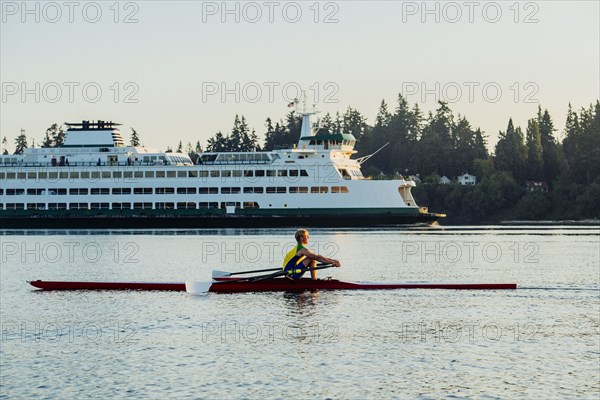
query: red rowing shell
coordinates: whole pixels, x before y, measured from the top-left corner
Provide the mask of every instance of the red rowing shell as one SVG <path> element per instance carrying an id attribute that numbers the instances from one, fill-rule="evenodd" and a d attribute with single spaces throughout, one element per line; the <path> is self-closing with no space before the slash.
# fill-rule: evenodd
<path id="1" fill-rule="evenodd" d="M 480 283 L 476 284 L 454 283 L 404 283 L 348 282 L 333 280 L 314 280 L 307 278 L 292 280 L 285 278 L 272 279 L 252 282 L 242 281 L 231 282 L 226 279 L 212 284 L 209 291 L 220 293 L 259 292 L 272 292 L 277 291 L 298 292 L 314 290 L 375 290 L 398 289 L 440 289 L 463 290 L 488 290 L 517 289 L 517 284 L 500 284 Z M 185 291 L 185 283 L 119 282 L 92 282 L 70 281 L 47 281 L 37 280 L 29 282 L 32 286 L 45 290 L 119 290 L 172 291 Z"/>

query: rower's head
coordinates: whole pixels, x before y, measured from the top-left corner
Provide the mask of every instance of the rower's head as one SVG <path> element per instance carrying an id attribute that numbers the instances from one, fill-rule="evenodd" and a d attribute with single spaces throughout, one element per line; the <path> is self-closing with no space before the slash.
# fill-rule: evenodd
<path id="1" fill-rule="evenodd" d="M 295 234 L 295 238 L 297 242 L 297 243 L 301 243 L 304 244 L 308 243 L 309 235 L 308 231 L 305 229 L 298 229 Z"/>

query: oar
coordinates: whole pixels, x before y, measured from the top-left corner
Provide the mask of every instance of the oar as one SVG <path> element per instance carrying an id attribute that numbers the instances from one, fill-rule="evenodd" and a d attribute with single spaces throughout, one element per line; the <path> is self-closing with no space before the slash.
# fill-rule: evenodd
<path id="1" fill-rule="evenodd" d="M 232 280 L 219 281 L 215 282 L 202 282 L 186 281 L 185 285 L 186 287 L 186 292 L 193 294 L 199 294 L 208 292 L 212 284 L 222 284 L 238 282 L 254 282 L 258 281 L 265 280 L 288 274 L 297 272 L 324 269 L 333 267 L 333 264 L 326 264 L 324 265 L 320 265 L 314 268 L 302 268 L 298 270 L 292 271 L 279 271 L 275 273 L 271 274 L 254 277 L 236 279 Z"/>
<path id="2" fill-rule="evenodd" d="M 217 270 L 213 270 L 212 274 L 213 278 L 218 277 L 226 277 L 235 275 L 248 274 L 254 273 L 269 272 L 276 271 L 280 271 L 283 269 L 280 267 L 276 268 L 273 268 L 257 270 L 246 271 L 236 272 L 232 272 Z M 321 264 L 317 264 L 317 267 L 325 265 L 327 265 L 323 263 L 319 263 Z"/>

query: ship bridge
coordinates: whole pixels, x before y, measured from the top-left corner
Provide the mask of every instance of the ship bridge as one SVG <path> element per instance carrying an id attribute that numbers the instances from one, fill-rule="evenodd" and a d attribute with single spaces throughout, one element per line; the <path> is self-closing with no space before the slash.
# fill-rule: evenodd
<path id="1" fill-rule="evenodd" d="M 117 127 L 121 125 L 110 121 L 104 121 L 100 120 L 96 122 L 84 121 L 80 123 L 64 123 L 68 128 L 66 132 L 65 139 L 61 147 L 105 147 L 124 147 L 126 146 L 121 133 Z"/>

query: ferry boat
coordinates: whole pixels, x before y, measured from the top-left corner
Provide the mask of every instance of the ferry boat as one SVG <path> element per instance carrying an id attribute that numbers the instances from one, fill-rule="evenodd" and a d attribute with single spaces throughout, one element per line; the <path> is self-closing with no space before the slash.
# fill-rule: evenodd
<path id="1" fill-rule="evenodd" d="M 182 228 L 303 226 L 308 227 L 349 227 L 431 223 L 446 215 L 428 212 L 427 208 L 418 206 L 410 191 L 416 184 L 412 179 L 374 180 L 365 178 L 361 172 L 361 165 L 369 156 L 353 159 L 356 138 L 350 133 L 321 133 L 317 125 L 311 122 L 312 113 L 305 110 L 302 114 L 301 138 L 293 148 L 263 152 L 203 152 L 196 163 L 186 154 L 159 151 L 151 148 L 127 146 L 117 123 L 107 121 L 68 123 L 63 145 L 55 148 L 27 148 L 22 155 L 0 155 L 0 228 L 17 229 L 42 228 Z"/>

